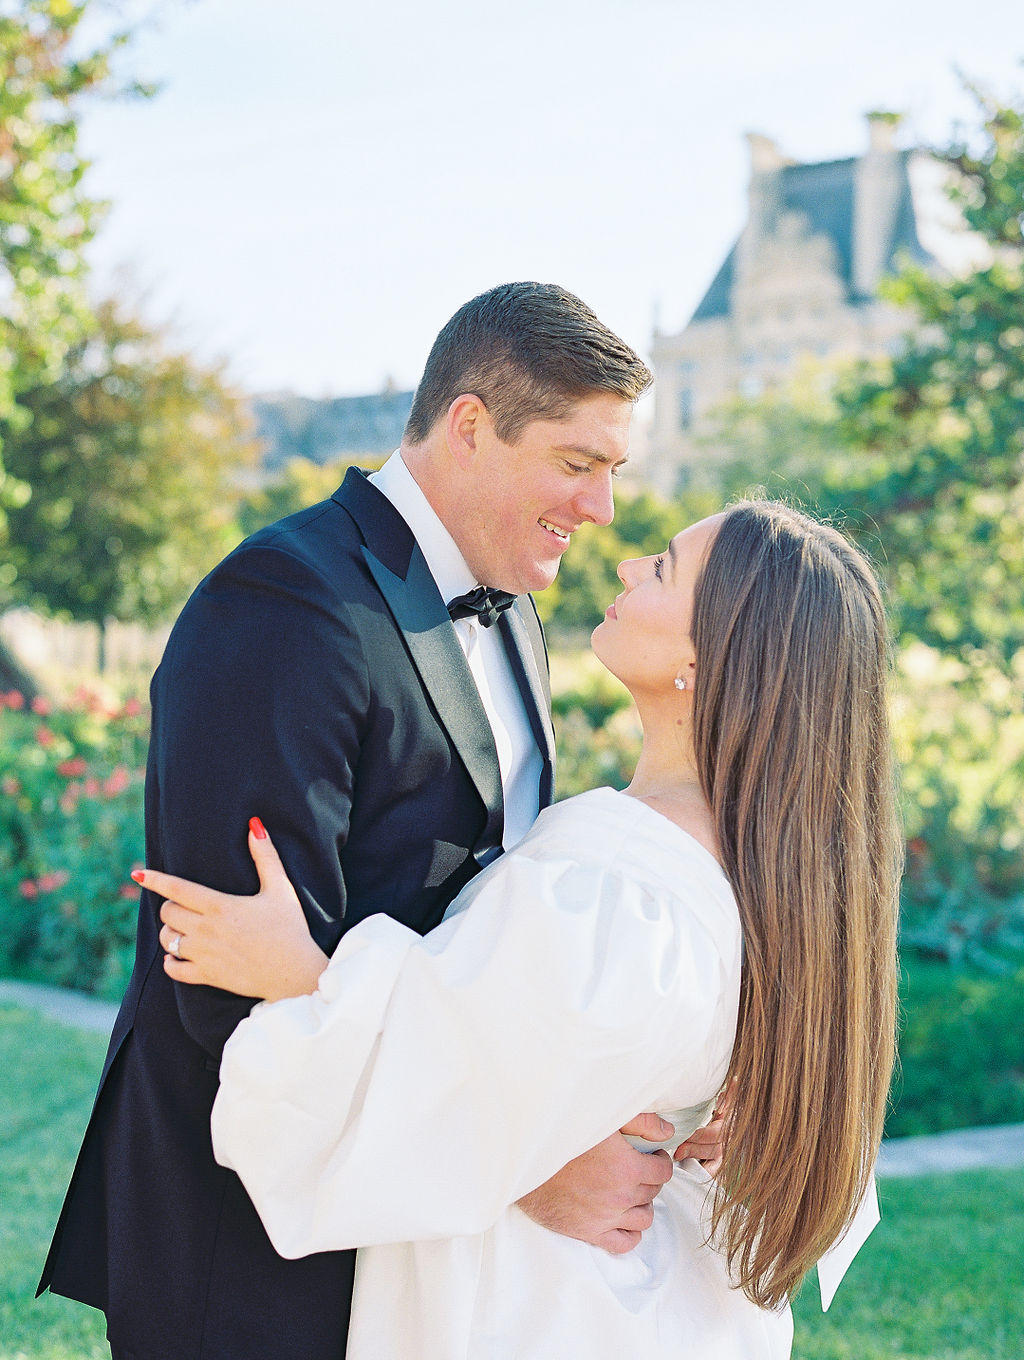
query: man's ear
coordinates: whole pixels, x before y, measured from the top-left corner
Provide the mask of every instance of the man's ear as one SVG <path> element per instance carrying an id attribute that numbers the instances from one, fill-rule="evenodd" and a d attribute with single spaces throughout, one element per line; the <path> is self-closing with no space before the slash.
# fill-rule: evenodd
<path id="1" fill-rule="evenodd" d="M 451 456 L 461 468 L 468 469 L 479 449 L 481 436 L 490 424 L 490 417 L 486 407 L 480 398 L 472 394 L 459 395 L 451 404 L 446 415 L 446 439 Z"/>

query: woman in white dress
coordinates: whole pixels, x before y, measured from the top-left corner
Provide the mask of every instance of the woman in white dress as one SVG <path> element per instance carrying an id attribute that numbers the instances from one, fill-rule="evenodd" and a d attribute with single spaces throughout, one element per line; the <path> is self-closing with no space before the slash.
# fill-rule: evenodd
<path id="1" fill-rule="evenodd" d="M 899 856 L 885 700 L 887 649 L 879 589 L 863 558 L 836 532 L 782 506 L 747 502 L 677 534 L 664 555 L 621 564 L 622 591 L 593 635 L 594 652 L 630 689 L 644 726 L 643 752 L 628 790 L 598 789 L 547 809 L 524 840 L 466 887 L 441 925 L 424 939 L 383 915 L 353 926 L 329 961 L 312 942 L 280 862 L 258 820 L 249 839 L 263 887 L 256 898 L 234 898 L 147 870 L 144 885 L 164 895 L 162 943 L 170 976 L 264 998 L 226 1044 L 212 1123 L 216 1158 L 239 1173 L 277 1249 L 286 1256 L 359 1246 L 348 1360 L 621 1360 L 625 1357 L 775 1360 L 791 1351 L 790 1296 L 808 1269 L 845 1230 L 868 1185 L 881 1131 L 894 1048 L 896 911 Z M 616 1256 L 538 1227 L 514 1202 L 642 1109 L 659 1110 L 676 1128 L 669 1149 L 702 1124 L 727 1083 L 735 1090 L 718 1179 L 686 1159 L 656 1201 L 654 1222 L 634 1251 Z"/>

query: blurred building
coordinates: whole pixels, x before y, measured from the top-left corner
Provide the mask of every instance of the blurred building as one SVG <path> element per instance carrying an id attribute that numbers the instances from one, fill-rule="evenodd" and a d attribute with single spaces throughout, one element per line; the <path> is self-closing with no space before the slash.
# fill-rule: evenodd
<path id="1" fill-rule="evenodd" d="M 802 165 L 787 158 L 767 136 L 749 135 L 751 161 L 747 223 L 684 329 L 677 334 L 654 334 L 655 410 L 642 476 L 659 489 L 668 493 L 714 463 L 715 451 L 699 441 L 707 429 L 707 414 L 735 395 L 752 398 L 788 379 L 808 359 L 825 362 L 891 352 L 908 330 L 908 315 L 877 297 L 878 282 L 907 260 L 956 273 L 977 260 L 978 244 L 966 231 L 947 193 L 949 168 L 926 151 L 897 147 L 898 115 L 868 114 L 869 146 L 861 157 Z"/>
<path id="2" fill-rule="evenodd" d="M 251 404 L 257 437 L 263 445 L 260 474 L 262 480 L 279 471 L 294 458 L 303 458 L 321 465 L 342 460 L 381 460 L 399 446 L 414 394 L 388 386 L 380 393 L 337 398 L 315 399 L 284 393 L 254 397 Z"/>

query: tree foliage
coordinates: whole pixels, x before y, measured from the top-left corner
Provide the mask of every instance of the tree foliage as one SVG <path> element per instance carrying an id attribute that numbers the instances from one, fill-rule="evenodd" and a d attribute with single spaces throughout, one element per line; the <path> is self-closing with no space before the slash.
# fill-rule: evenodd
<path id="1" fill-rule="evenodd" d="M 322 464 L 303 457 L 294 457 L 274 476 L 242 494 L 237 511 L 238 528 L 244 537 L 264 526 L 327 498 L 339 487 L 350 466 L 366 467 L 370 471 L 384 460 L 341 459 Z"/>
<path id="2" fill-rule="evenodd" d="M 108 618 L 157 621 L 180 603 L 194 584 L 237 539 L 234 521 L 238 472 L 255 454 L 242 402 L 226 388 L 219 373 L 168 347 L 163 337 L 104 303 L 91 330 L 69 350 L 57 380 L 23 391 L 20 400 L 31 420 L 3 427 L 8 467 L 31 491 L 24 503 L 9 511 L 5 586 L 12 598 L 39 610 L 102 623 Z"/>
<path id="3" fill-rule="evenodd" d="M 71 346 L 77 342 L 90 314 L 84 289 L 84 250 L 96 228 L 103 206 L 89 196 L 82 180 L 86 167 L 78 147 L 76 107 L 83 94 L 112 89 L 111 59 L 128 37 L 120 32 L 83 51 L 80 31 L 90 0 L 4 0 L 0 5 L 0 416 L 8 429 L 27 416 L 17 405 L 22 392 L 53 379 Z M 0 508 L 25 492 L 0 470 Z M 129 88 L 143 94 L 141 85 Z"/>

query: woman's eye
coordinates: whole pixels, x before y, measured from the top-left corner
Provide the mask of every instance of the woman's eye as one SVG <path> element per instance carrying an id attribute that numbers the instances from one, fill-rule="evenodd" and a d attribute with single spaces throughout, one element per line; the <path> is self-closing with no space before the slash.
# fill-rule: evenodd
<path id="1" fill-rule="evenodd" d="M 662 571 L 664 560 L 664 556 L 660 556 L 655 560 L 654 567 L 654 572 L 656 577 L 660 582 L 663 578 Z"/>

